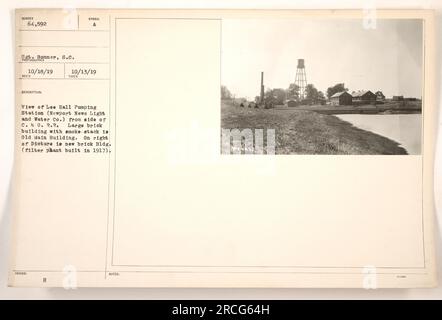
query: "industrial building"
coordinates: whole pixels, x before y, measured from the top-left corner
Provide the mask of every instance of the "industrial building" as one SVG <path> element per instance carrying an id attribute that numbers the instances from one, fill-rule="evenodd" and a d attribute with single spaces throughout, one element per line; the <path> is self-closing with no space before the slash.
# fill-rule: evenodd
<path id="1" fill-rule="evenodd" d="M 380 91 L 378 91 L 375 93 L 377 98 L 375 99 L 378 101 L 385 101 L 385 95 Z"/>
<path id="2" fill-rule="evenodd" d="M 352 93 L 352 98 L 353 104 L 357 105 L 358 104 L 375 104 L 376 102 L 376 97 L 377 97 L 374 93 L 369 90 L 359 90 L 361 91 L 356 91 Z"/>
<path id="3" fill-rule="evenodd" d="M 298 106 L 298 102 L 296 100 L 292 99 L 288 100 L 287 99 L 286 103 L 288 107 L 294 107 Z"/>
<path id="4" fill-rule="evenodd" d="M 333 105 L 352 105 L 352 95 L 345 91 L 344 91 L 333 94 L 330 98 L 330 104 Z"/>

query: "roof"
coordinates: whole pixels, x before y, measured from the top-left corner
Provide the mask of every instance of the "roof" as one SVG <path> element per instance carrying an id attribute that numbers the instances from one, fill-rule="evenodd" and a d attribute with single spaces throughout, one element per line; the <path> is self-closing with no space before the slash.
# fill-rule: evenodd
<path id="1" fill-rule="evenodd" d="M 372 93 L 370 94 L 375 95 L 369 90 L 358 90 L 360 91 L 353 92 L 352 95 L 354 97 L 361 97 L 368 93 Z"/>
<path id="2" fill-rule="evenodd" d="M 335 98 L 340 96 L 345 93 L 349 94 L 345 91 L 340 91 L 342 92 L 338 92 L 332 95 L 331 98 Z"/>

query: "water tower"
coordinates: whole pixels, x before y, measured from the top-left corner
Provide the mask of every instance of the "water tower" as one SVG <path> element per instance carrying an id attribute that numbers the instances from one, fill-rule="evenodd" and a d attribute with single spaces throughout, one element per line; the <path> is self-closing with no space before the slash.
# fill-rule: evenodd
<path id="1" fill-rule="evenodd" d="M 296 72 L 295 83 L 299 88 L 299 100 L 301 100 L 305 99 L 306 94 L 305 89 L 306 91 L 307 82 L 304 59 L 298 59 L 297 71 Z"/>

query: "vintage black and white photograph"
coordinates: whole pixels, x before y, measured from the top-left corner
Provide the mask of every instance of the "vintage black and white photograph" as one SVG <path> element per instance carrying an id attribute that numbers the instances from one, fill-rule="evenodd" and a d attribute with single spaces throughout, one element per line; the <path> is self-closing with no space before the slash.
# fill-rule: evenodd
<path id="1" fill-rule="evenodd" d="M 227 19 L 222 21 L 221 106 L 221 154 L 293 154 L 380 155 L 421 155 L 423 76 L 423 22 L 418 19 L 377 19 L 374 24 L 367 25 L 360 19 Z"/>

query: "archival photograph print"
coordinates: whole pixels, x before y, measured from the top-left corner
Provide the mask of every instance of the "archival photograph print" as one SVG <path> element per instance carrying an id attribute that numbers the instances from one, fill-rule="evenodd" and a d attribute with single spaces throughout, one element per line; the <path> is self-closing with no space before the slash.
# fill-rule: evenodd
<path id="1" fill-rule="evenodd" d="M 418 19 L 377 19 L 376 23 L 368 25 L 359 19 L 227 19 L 222 22 L 221 100 L 221 154 L 296 154 L 365 155 L 421 155 L 423 71 L 423 22 Z"/>

